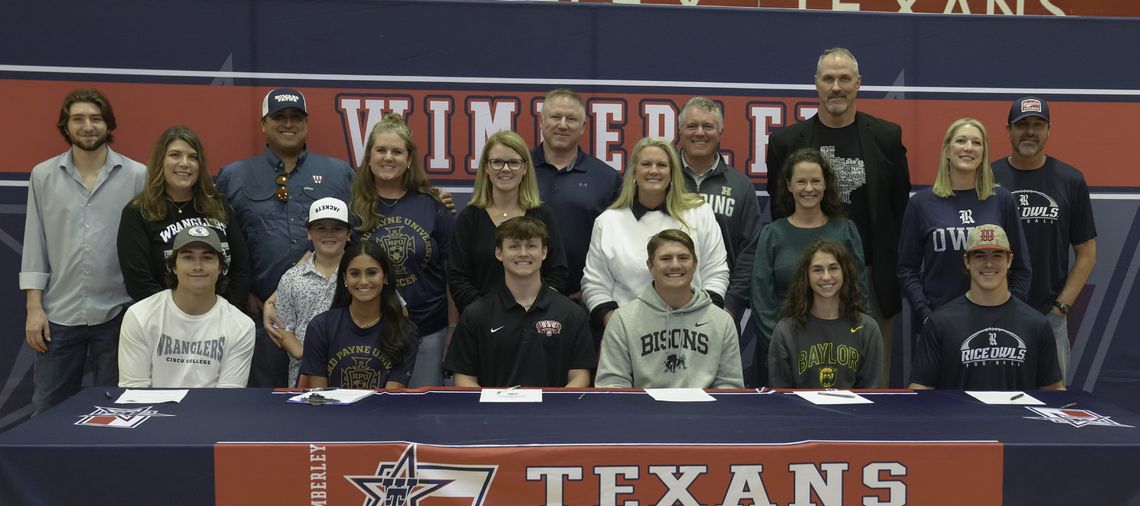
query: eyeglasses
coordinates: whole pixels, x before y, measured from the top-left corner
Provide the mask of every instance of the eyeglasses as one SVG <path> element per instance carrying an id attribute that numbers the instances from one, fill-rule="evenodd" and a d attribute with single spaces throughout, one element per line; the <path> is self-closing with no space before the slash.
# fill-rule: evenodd
<path id="1" fill-rule="evenodd" d="M 276 183 L 278 187 L 275 195 L 278 200 L 283 202 L 289 200 L 289 191 L 287 186 L 288 178 L 286 174 L 281 174 L 276 177 Z"/>
<path id="2" fill-rule="evenodd" d="M 507 168 L 512 171 L 517 171 L 522 169 L 524 161 L 520 159 L 507 160 L 497 159 L 492 159 L 487 162 L 494 170 L 501 171 Z"/>

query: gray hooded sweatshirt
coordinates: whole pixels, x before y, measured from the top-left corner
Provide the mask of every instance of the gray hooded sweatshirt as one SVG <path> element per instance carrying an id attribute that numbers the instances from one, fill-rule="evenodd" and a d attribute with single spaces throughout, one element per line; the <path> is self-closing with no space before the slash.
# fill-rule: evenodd
<path id="1" fill-rule="evenodd" d="M 595 385 L 604 388 L 743 388 L 742 369 L 737 332 L 732 318 L 722 309 L 715 306 L 704 290 L 696 290 L 692 299 L 682 307 L 674 309 L 667 304 L 650 284 L 636 299 L 617 309 L 609 321 L 602 340 L 600 360 Z"/>

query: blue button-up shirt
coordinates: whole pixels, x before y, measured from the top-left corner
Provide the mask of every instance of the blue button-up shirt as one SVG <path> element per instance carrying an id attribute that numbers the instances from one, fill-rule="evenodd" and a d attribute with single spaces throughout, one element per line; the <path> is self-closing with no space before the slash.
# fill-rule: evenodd
<path id="1" fill-rule="evenodd" d="M 301 155 L 294 170 L 289 173 L 287 185 L 289 194 L 287 202 L 277 199 L 277 176 L 285 173 L 284 162 L 267 148 L 262 155 L 228 164 L 222 168 L 215 181 L 217 187 L 235 209 L 237 219 L 245 236 L 249 250 L 253 280 L 252 293 L 264 301 L 276 290 L 282 274 L 293 266 L 309 247 L 306 230 L 310 204 L 316 200 L 327 197 L 336 197 L 348 203 L 351 181 L 356 173 L 347 162 L 307 151 Z"/>
<path id="2" fill-rule="evenodd" d="M 146 166 L 108 149 L 106 160 L 97 177 L 93 191 L 88 191 L 74 162 L 71 150 L 35 166 L 30 176 L 25 230 L 19 284 L 21 290 L 43 290 L 43 307 L 49 321 L 61 325 L 73 326 L 102 324 L 114 318 L 132 300 L 126 291 L 117 255 L 116 240 L 122 209 L 146 184 Z"/>

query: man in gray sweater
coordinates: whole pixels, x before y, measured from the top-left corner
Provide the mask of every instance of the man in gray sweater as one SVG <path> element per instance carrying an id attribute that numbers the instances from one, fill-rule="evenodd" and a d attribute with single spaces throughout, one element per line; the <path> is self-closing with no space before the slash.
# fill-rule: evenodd
<path id="1" fill-rule="evenodd" d="M 684 231 L 669 229 L 652 236 L 647 246 L 648 256 L 647 267 L 655 281 L 637 299 L 617 309 L 607 325 L 603 339 L 596 381 L 596 387 L 637 388 L 743 388 L 739 346 L 735 324 L 728 313 L 714 305 L 704 290 L 694 290 L 691 285 L 698 261 L 692 239 Z"/>

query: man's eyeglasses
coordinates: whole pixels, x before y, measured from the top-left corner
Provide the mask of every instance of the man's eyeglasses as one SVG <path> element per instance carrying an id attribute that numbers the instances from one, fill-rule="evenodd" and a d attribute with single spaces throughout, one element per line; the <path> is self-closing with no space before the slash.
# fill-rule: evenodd
<path id="1" fill-rule="evenodd" d="M 280 201 L 287 201 L 289 198 L 289 191 L 287 186 L 288 179 L 286 174 L 281 174 L 276 177 L 276 183 L 278 186 L 275 196 Z"/>
<path id="2" fill-rule="evenodd" d="M 512 171 L 517 171 L 522 169 L 524 161 L 520 159 L 507 160 L 499 159 L 492 159 L 487 162 L 494 170 L 501 171 L 507 168 Z"/>

